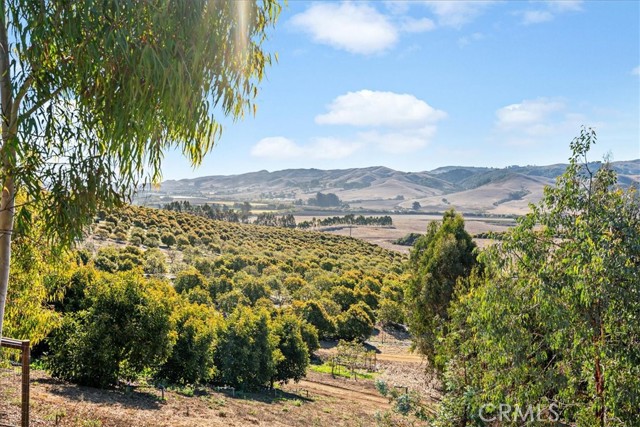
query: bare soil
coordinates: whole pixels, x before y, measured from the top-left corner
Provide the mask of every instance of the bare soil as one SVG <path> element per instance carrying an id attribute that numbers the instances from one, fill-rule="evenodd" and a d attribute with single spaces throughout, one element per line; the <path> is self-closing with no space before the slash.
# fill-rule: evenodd
<path id="1" fill-rule="evenodd" d="M 174 391 L 165 391 L 165 399 L 161 400 L 161 391 L 152 387 L 141 387 L 130 390 L 121 389 L 105 390 L 79 386 L 53 379 L 45 371 L 33 370 L 31 378 L 31 426 L 90 427 L 139 427 L 236 426 L 311 427 L 316 426 L 347 427 L 376 426 L 375 414 L 391 410 L 392 406 L 387 398 L 380 396 L 372 379 L 347 379 L 309 371 L 306 378 L 299 382 L 285 385 L 277 391 L 267 390 L 256 393 L 235 393 L 207 388 L 197 389 L 192 396 L 185 396 Z M 407 341 L 387 336 L 385 344 L 378 343 L 370 344 L 378 353 L 378 378 L 382 378 L 392 386 L 408 387 L 421 393 L 427 402 L 435 401 L 432 385 L 424 381 L 424 366 L 419 356 L 408 353 Z M 0 383 L 0 425 L 18 426 L 20 409 L 18 375 L 12 374 Z M 404 425 L 408 420 L 403 420 L 397 425 Z M 415 420 L 413 425 L 423 425 Z M 334 351 L 329 348 L 320 351 Z"/>

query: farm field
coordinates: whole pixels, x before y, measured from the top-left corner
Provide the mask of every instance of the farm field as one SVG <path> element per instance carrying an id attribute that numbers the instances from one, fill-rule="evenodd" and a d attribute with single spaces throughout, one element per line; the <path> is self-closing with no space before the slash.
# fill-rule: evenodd
<path id="1" fill-rule="evenodd" d="M 424 233 L 429 222 L 442 220 L 442 215 L 406 214 L 404 215 L 390 215 L 393 222 L 392 227 L 368 226 L 354 226 L 350 227 L 345 225 L 325 227 L 326 232 L 333 234 L 357 238 L 390 250 L 406 253 L 410 250 L 410 246 L 395 245 L 394 241 L 410 233 Z M 479 233 L 494 232 L 502 232 L 515 225 L 515 220 L 510 218 L 493 218 L 465 217 L 465 228 L 472 236 Z M 490 239 L 474 239 L 480 248 L 492 244 Z M 309 221 L 313 216 L 301 215 L 295 215 L 296 222 Z M 332 215 L 316 216 L 317 219 L 324 219 Z"/>
<path id="2" fill-rule="evenodd" d="M 161 401 L 161 390 L 151 387 L 140 387 L 128 392 L 124 390 L 103 390 L 75 385 L 53 379 L 43 371 L 33 370 L 31 384 L 31 425 L 35 427 L 46 426 L 98 426 L 102 427 L 157 426 L 277 426 L 335 426 L 354 427 L 375 425 L 376 414 L 392 410 L 392 404 L 376 390 L 374 379 L 348 379 L 309 371 L 302 381 L 285 385 L 275 393 L 270 391 L 232 395 L 232 391 L 218 391 L 200 387 L 190 396 L 169 390 L 165 392 L 165 401 Z M 424 367 L 421 357 L 408 352 L 409 341 L 388 339 L 382 344 L 377 335 L 367 345 L 377 350 L 379 371 L 374 377 L 418 391 L 419 384 L 412 384 L 410 379 L 422 378 Z M 0 402 L 0 422 L 17 422 L 18 406 L 18 388 L 3 391 L 5 399 Z M 421 425 L 417 420 L 394 414 L 400 423 L 413 421 L 417 425 Z M 322 349 L 318 352 L 321 357 L 331 353 L 332 349 Z"/>

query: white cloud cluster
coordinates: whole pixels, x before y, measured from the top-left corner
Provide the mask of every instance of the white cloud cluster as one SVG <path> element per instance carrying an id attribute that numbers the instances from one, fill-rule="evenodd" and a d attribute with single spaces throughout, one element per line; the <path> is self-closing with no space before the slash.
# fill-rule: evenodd
<path id="1" fill-rule="evenodd" d="M 291 22 L 294 28 L 310 35 L 315 42 L 353 53 L 367 55 L 384 52 L 390 49 L 397 43 L 401 32 L 416 33 L 433 30 L 435 26 L 434 22 L 427 18 L 416 19 L 404 15 L 398 16 L 389 16 L 381 13 L 375 8 L 365 3 L 355 3 L 349 2 L 335 3 L 314 3 L 307 10 L 292 17 Z"/>
<path id="2" fill-rule="evenodd" d="M 366 4 L 344 2 L 346 3 L 318 3 L 311 6 L 305 11 L 294 16 L 291 21 L 296 28 L 311 35 L 315 42 L 327 45 L 353 53 L 364 54 L 371 54 L 387 50 L 397 42 L 398 36 L 398 30 L 385 15 L 381 14 L 374 8 Z"/>
<path id="3" fill-rule="evenodd" d="M 523 24 L 528 25 L 537 24 L 552 21 L 557 15 L 568 12 L 576 12 L 582 10 L 582 0 L 548 0 L 539 4 L 543 5 L 543 9 L 529 10 L 523 11 L 521 12 Z"/>
<path id="4" fill-rule="evenodd" d="M 329 111 L 316 117 L 315 121 L 319 124 L 347 125 L 358 126 L 405 128 L 419 127 L 429 123 L 433 123 L 446 117 L 445 113 L 435 109 L 423 101 L 410 94 L 400 94 L 391 92 L 364 90 L 356 92 L 349 92 L 334 99 L 328 107 Z"/>
<path id="5" fill-rule="evenodd" d="M 640 76 L 640 66 L 637 66 L 639 67 L 635 67 L 632 71 L 631 74 L 634 75 Z"/>
<path id="6" fill-rule="evenodd" d="M 436 133 L 436 123 L 447 116 L 445 112 L 435 109 L 425 102 L 409 94 L 400 94 L 392 92 L 362 90 L 357 92 L 349 92 L 336 98 L 329 104 L 327 113 L 316 116 L 315 123 L 333 125 L 346 125 L 369 129 L 358 133 L 357 140 L 361 145 L 374 146 L 385 152 L 400 153 L 415 151 L 427 145 Z"/>
<path id="7" fill-rule="evenodd" d="M 363 90 L 356 92 L 349 92 L 334 99 L 328 106 L 328 112 L 316 116 L 315 123 L 323 125 L 338 125 L 354 127 L 360 129 L 351 138 L 337 138 L 333 137 L 317 138 L 304 145 L 280 136 L 261 139 L 252 149 L 251 154 L 256 157 L 276 159 L 310 158 L 317 159 L 339 159 L 347 157 L 361 149 L 370 148 L 389 153 L 406 153 L 416 151 L 428 145 L 437 130 L 437 123 L 447 117 L 445 112 L 436 109 L 412 95 L 380 91 Z"/>
<path id="8" fill-rule="evenodd" d="M 551 138 L 566 138 L 575 133 L 580 126 L 585 123 L 585 116 L 569 111 L 565 102 L 559 99 L 539 98 L 531 100 L 524 100 L 520 103 L 508 105 L 497 110 L 496 114 L 497 120 L 494 128 L 499 135 L 508 145 L 529 145 L 545 141 Z"/>

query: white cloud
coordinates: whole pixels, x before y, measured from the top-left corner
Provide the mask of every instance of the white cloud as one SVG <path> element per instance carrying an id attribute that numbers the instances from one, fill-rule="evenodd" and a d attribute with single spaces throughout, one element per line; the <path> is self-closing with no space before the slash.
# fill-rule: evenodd
<path id="1" fill-rule="evenodd" d="M 543 3 L 538 3 L 544 5 L 542 9 L 522 11 L 518 13 L 522 16 L 522 23 L 525 25 L 537 24 L 551 21 L 559 14 L 570 12 L 577 12 L 582 11 L 582 0 L 548 0 Z"/>
<path id="2" fill-rule="evenodd" d="M 553 20 L 554 16 L 551 12 L 544 10 L 537 10 L 533 11 L 524 11 L 522 15 L 523 15 L 522 21 L 525 25 L 541 23 L 546 22 Z"/>
<path id="3" fill-rule="evenodd" d="M 389 92 L 363 90 L 356 92 L 349 92 L 334 99 L 328 107 L 329 112 L 316 116 L 315 121 L 319 124 L 346 125 L 365 127 L 421 128 L 428 123 L 434 123 L 446 117 L 446 113 L 435 109 L 423 101 L 410 94 L 401 94 Z"/>
<path id="4" fill-rule="evenodd" d="M 539 98 L 532 100 L 524 100 L 520 103 L 508 105 L 497 110 L 496 114 L 497 120 L 495 126 L 496 133 L 501 140 L 505 141 L 507 145 L 530 145 L 548 142 L 552 140 L 570 140 L 572 135 L 578 130 L 581 125 L 586 124 L 587 119 L 584 115 L 569 111 L 565 102 L 557 99 Z"/>
<path id="5" fill-rule="evenodd" d="M 640 76 L 640 66 L 638 66 L 633 69 L 631 73 L 634 75 L 636 75 Z"/>
<path id="6" fill-rule="evenodd" d="M 341 159 L 349 156 L 358 150 L 363 146 L 361 142 L 351 142 L 340 140 L 342 139 L 327 137 L 323 137 L 319 138 L 316 138 L 313 142 L 307 149 L 309 155 L 314 158 L 321 159 Z"/>
<path id="7" fill-rule="evenodd" d="M 284 137 L 268 137 L 260 140 L 251 150 L 251 155 L 257 157 L 272 158 L 289 159 L 301 156 L 304 150 L 293 141 Z"/>
<path id="8" fill-rule="evenodd" d="M 301 145 L 285 137 L 277 136 L 279 137 L 269 137 L 261 139 L 251 150 L 251 156 L 270 159 L 284 160 L 301 158 L 324 159 L 339 159 L 347 157 L 351 155 L 361 147 L 360 143 L 345 142 L 334 138 L 318 138 L 306 145 Z"/>
<path id="9" fill-rule="evenodd" d="M 438 18 L 438 23 L 442 26 L 447 26 L 459 29 L 464 25 L 472 21 L 483 12 L 485 8 L 495 2 L 493 1 L 484 1 L 480 0 L 474 1 L 450 0 L 434 0 L 424 2 L 433 12 Z"/>
<path id="10" fill-rule="evenodd" d="M 335 3 L 322 3 L 314 4 L 305 11 L 294 16 L 291 21 L 296 28 L 311 35 L 314 41 L 353 53 L 362 54 L 372 54 L 382 52 L 392 47 L 398 41 L 398 31 L 388 18 L 367 4 L 343 2 L 339 4 Z"/>
<path id="11" fill-rule="evenodd" d="M 496 113 L 498 119 L 497 124 L 499 128 L 507 130 L 516 128 L 517 129 L 530 128 L 535 127 L 547 119 L 552 113 L 560 111 L 564 109 L 565 105 L 560 101 L 543 98 L 539 98 L 534 100 L 525 100 L 518 104 L 512 104 L 499 109 Z"/>
<path id="12" fill-rule="evenodd" d="M 336 98 L 329 104 L 327 113 L 316 116 L 316 123 L 326 125 L 340 125 L 358 128 L 357 132 L 345 137 L 317 137 L 304 144 L 300 144 L 290 139 L 280 136 L 265 138 L 259 141 L 251 150 L 251 154 L 256 157 L 281 160 L 294 159 L 340 159 L 348 157 L 360 150 L 371 149 L 386 153 L 396 154 L 413 152 L 421 149 L 428 145 L 437 132 L 437 123 L 448 116 L 445 112 L 434 108 L 412 95 L 380 91 L 362 90 L 357 92 L 349 92 Z"/>
<path id="13" fill-rule="evenodd" d="M 406 17 L 401 20 L 400 25 L 400 29 L 405 32 L 413 33 L 417 33 L 435 30 L 436 26 L 432 19 L 426 18 L 415 19 L 415 18 Z"/>

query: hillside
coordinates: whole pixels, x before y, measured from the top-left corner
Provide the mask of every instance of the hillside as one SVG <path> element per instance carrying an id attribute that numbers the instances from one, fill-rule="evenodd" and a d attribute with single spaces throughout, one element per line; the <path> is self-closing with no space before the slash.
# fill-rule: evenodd
<path id="1" fill-rule="evenodd" d="M 208 176 L 190 179 L 164 181 L 158 190 L 140 192 L 136 203 L 148 205 L 157 205 L 176 199 L 188 199 L 195 203 L 236 202 L 241 201 L 283 203 L 302 203 L 315 196 L 317 192 L 334 193 L 352 209 L 396 211 L 411 210 L 414 201 L 419 201 L 422 211 L 442 211 L 452 207 L 464 212 L 498 214 L 522 214 L 530 203 L 535 203 L 540 199 L 544 185 L 550 185 L 567 168 L 563 163 L 546 166 L 512 166 L 505 168 L 494 168 L 451 166 L 420 172 L 401 172 L 382 166 L 339 170 L 293 169 L 271 172 L 264 170 L 256 172 L 229 176 Z M 625 187 L 640 183 L 640 159 L 611 163 L 619 176 L 619 183 Z M 589 165 L 595 170 L 600 166 L 600 161 Z"/>

